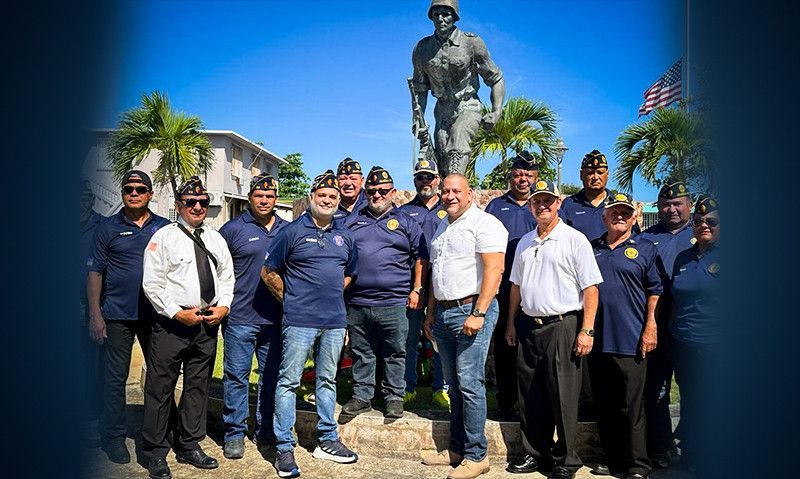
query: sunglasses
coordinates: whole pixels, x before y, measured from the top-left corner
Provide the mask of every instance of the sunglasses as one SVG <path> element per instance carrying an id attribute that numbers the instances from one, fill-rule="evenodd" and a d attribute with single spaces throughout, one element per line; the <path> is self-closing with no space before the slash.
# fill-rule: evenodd
<path id="1" fill-rule="evenodd" d="M 697 218 L 693 219 L 692 223 L 694 227 L 699 227 L 704 223 L 711 228 L 717 227 L 720 223 L 719 219 L 714 217 L 710 217 L 706 218 Z"/>
<path id="2" fill-rule="evenodd" d="M 375 188 L 377 189 L 367 189 L 366 192 L 367 196 L 372 196 L 379 192 L 380 196 L 385 196 L 389 194 L 393 189 L 394 188 L 389 188 L 381 189 Z"/>
<path id="3" fill-rule="evenodd" d="M 144 194 L 149 192 L 150 188 L 146 186 L 138 186 L 134 187 L 134 186 L 127 185 L 122 187 L 122 192 L 125 194 L 131 194 L 135 191 L 138 194 Z"/>
<path id="4" fill-rule="evenodd" d="M 419 174 L 414 176 L 414 180 L 417 181 L 433 181 L 435 178 L 435 176 L 431 174 Z"/>
<path id="5" fill-rule="evenodd" d="M 208 199 L 185 199 L 184 201 L 183 199 L 183 204 L 187 207 L 192 208 L 197 204 L 199 203 L 202 208 L 206 208 L 210 205 L 210 200 Z"/>

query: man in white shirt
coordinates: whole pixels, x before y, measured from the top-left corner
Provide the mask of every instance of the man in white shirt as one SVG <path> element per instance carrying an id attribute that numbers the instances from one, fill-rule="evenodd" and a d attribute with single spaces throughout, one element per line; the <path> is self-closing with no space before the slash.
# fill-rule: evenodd
<path id="1" fill-rule="evenodd" d="M 537 222 L 537 228 L 521 238 L 516 251 L 510 278 L 511 286 L 506 339 L 510 346 L 518 343 L 518 367 L 519 399 L 523 445 L 526 455 L 520 463 L 508 465 L 511 473 L 531 473 L 552 460 L 554 468 L 548 477 L 552 479 L 571 479 L 583 463 L 575 451 L 582 358 L 592 352 L 595 316 L 598 305 L 598 285 L 603 279 L 594 257 L 592 247 L 584 235 L 561 220 L 558 215 L 561 200 L 558 190 L 551 181 L 538 180 L 528 203 Z M 553 444 L 554 427 L 559 441 Z"/>
<path id="2" fill-rule="evenodd" d="M 429 297 L 428 310 L 424 326 L 425 334 L 436 342 L 441 358 L 445 380 L 450 386 L 451 411 L 450 428 L 450 440 L 448 448 L 438 453 L 431 453 L 423 455 L 423 463 L 430 465 L 459 465 L 448 475 L 448 479 L 469 479 L 489 471 L 488 446 L 484 431 L 486 416 L 485 378 L 484 369 L 492 334 L 498 318 L 497 294 L 504 266 L 504 256 L 508 240 L 508 232 L 497 218 L 479 209 L 473 202 L 473 193 L 465 176 L 453 173 L 444 179 L 442 193 L 442 204 L 447 213 L 447 220 L 440 222 L 431 242 L 430 255 L 433 294 Z"/>
<path id="3" fill-rule="evenodd" d="M 154 234 L 144 253 L 143 289 L 146 296 L 160 315 L 154 326 L 151 341 L 151 356 L 146 379 L 142 435 L 144 452 L 148 458 L 148 470 L 151 479 L 168 479 L 172 477 L 166 459 L 170 446 L 168 439 L 170 403 L 174 402 L 174 389 L 182 367 L 184 375 L 183 393 L 179 407 L 180 421 L 172 437 L 177 460 L 204 469 L 218 468 L 218 462 L 204 453 L 198 443 L 206 436 L 206 417 L 209 381 L 211 377 L 219 323 L 228 313 L 233 298 L 234 276 L 233 264 L 226 242 L 218 232 L 202 224 L 208 212 L 209 196 L 198 177 L 192 177 L 179 187 L 176 207 L 180 216 L 177 222 L 164 227 Z"/>

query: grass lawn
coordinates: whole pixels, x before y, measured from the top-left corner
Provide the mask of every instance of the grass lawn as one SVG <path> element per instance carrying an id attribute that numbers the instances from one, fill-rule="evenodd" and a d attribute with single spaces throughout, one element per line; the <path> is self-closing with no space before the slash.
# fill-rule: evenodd
<path id="1" fill-rule="evenodd" d="M 421 385 L 416 388 L 416 399 L 406 404 L 405 408 L 410 411 L 419 410 L 423 408 L 430 409 L 432 403 L 431 399 L 433 392 L 431 388 L 425 385 Z M 340 374 L 337 383 L 337 402 L 343 404 L 349 400 L 352 394 L 352 380 L 349 374 Z M 217 349 L 212 382 L 221 383 L 223 372 L 223 339 L 221 333 L 217 343 Z M 258 380 L 257 363 L 254 356 L 250 376 L 250 392 L 255 393 Z M 493 388 L 487 388 L 487 411 L 492 412 L 496 409 L 496 400 Z M 673 375 L 671 391 L 671 403 L 675 404 L 680 401 L 680 397 L 678 388 Z M 313 392 L 313 384 L 302 383 L 301 388 L 302 393 Z M 375 406 L 382 406 L 383 401 L 375 401 Z"/>

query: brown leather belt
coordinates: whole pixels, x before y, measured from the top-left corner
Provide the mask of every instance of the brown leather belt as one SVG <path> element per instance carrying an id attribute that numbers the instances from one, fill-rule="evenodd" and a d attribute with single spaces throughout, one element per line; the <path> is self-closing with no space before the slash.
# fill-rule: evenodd
<path id="1" fill-rule="evenodd" d="M 445 309 L 454 308 L 452 307 L 460 306 L 473 303 L 478 297 L 478 295 L 472 295 L 464 298 L 453 300 L 437 300 L 438 305 Z"/>
<path id="2" fill-rule="evenodd" d="M 583 310 L 576 310 L 561 314 L 551 316 L 541 317 L 530 317 L 537 325 L 542 326 L 550 324 L 556 322 L 561 321 L 571 316 L 580 316 Z"/>

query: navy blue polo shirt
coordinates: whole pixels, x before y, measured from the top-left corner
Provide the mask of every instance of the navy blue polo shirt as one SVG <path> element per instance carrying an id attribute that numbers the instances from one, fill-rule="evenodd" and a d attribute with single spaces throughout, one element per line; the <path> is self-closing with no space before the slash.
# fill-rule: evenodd
<path id="1" fill-rule="evenodd" d="M 97 225 L 106 218 L 94 211 L 90 211 L 88 219 L 80 225 L 81 230 L 79 243 L 80 271 L 81 279 L 79 285 L 80 289 L 79 294 L 82 303 L 86 301 L 86 288 L 88 269 L 87 263 L 94 240 L 94 237 Z"/>
<path id="2" fill-rule="evenodd" d="M 282 304 L 271 293 L 261 279 L 260 273 L 269 244 L 273 241 L 279 230 L 290 223 L 275 215 L 271 230 L 267 230 L 261 223 L 257 221 L 248 208 L 241 216 L 227 222 L 219 231 L 227 243 L 232 257 L 235 276 L 234 295 L 228 319 L 228 324 L 245 324 L 272 325 L 280 323 L 282 316 Z"/>
<path id="3" fill-rule="evenodd" d="M 347 210 L 340 201 L 339 205 L 334 215 L 334 219 L 339 220 L 358 213 L 361 209 L 367 206 L 368 202 L 365 194 L 365 190 L 362 188 L 358 195 L 351 211 Z"/>
<path id="4" fill-rule="evenodd" d="M 505 258 L 505 268 L 500 287 L 501 291 L 506 291 L 510 286 L 509 280 L 517 245 L 522 236 L 535 229 L 536 225 L 535 219 L 528 206 L 527 202 L 520 206 L 509 191 L 505 194 L 490 201 L 484 211 L 498 218 L 508 231 L 509 235 Z"/>
<path id="5" fill-rule="evenodd" d="M 721 324 L 719 312 L 721 306 L 719 286 L 720 251 L 718 246 L 714 246 L 701 255 L 696 245 L 679 253 L 676 258 L 673 270 L 672 292 L 675 315 L 670 324 L 670 332 L 675 339 L 683 343 L 710 344 L 716 342 Z"/>
<path id="6" fill-rule="evenodd" d="M 641 237 L 652 241 L 656 246 L 663 262 L 666 273 L 671 276 L 676 256 L 680 252 L 691 247 L 694 243 L 693 231 L 690 222 L 686 222 L 688 223 L 676 233 L 672 234 L 667 228 L 660 223 L 654 225 L 647 229 L 642 233 Z"/>
<path id="7" fill-rule="evenodd" d="M 639 341 L 646 319 L 647 296 L 661 295 L 663 289 L 661 272 L 658 262 L 658 250 L 654 244 L 638 235 L 632 235 L 628 240 L 612 249 L 608 247 L 605 234 L 592 242 L 595 257 L 604 281 L 599 284 L 599 302 L 595 341 L 598 349 L 603 352 L 635 356 L 639 345 Z"/>
<path id="8" fill-rule="evenodd" d="M 579 192 L 564 199 L 559 211 L 559 217 L 565 221 L 565 222 L 585 235 L 589 241 L 596 239 L 606 233 L 607 229 L 603 221 L 603 214 L 606 203 L 612 196 L 612 192 L 606 188 L 606 198 L 595 207 L 586 197 L 584 188 L 579 191 Z M 633 233 L 638 235 L 641 231 L 638 224 L 634 224 Z"/>
<path id="9" fill-rule="evenodd" d="M 314 223 L 309 212 L 282 228 L 268 247 L 264 266 L 281 274 L 284 282 L 284 325 L 317 328 L 346 328 L 346 315 L 344 301 L 344 276 L 356 276 L 358 255 L 355 243 L 349 230 L 343 227 L 339 221 L 335 221 L 325 230 L 318 228 Z"/>
<path id="10" fill-rule="evenodd" d="M 424 202 L 417 195 L 409 202 L 399 207 L 400 210 L 416 221 L 422 230 L 426 245 L 429 251 L 430 242 L 441 218 L 436 215 L 430 222 L 426 222 L 426 218 L 431 211 L 443 211 L 440 197 L 432 208 L 428 209 Z"/>
<path id="11" fill-rule="evenodd" d="M 143 264 L 143 254 L 153 234 L 162 227 L 170 223 L 167 219 L 150 212 L 150 216 L 140 228 L 126 217 L 122 208 L 118 213 L 99 223 L 96 228 L 94 241 L 87 263 L 88 271 L 104 273 L 104 280 L 101 301 L 101 311 L 105 320 L 126 320 L 149 319 L 152 313 L 152 307 L 144 295 L 142 288 Z M 140 312 L 142 306 L 148 310 Z"/>
<path id="12" fill-rule="evenodd" d="M 410 291 L 413 266 L 417 259 L 428 259 L 428 253 L 421 228 L 416 221 L 397 208 L 392 208 L 379 219 L 374 218 L 368 207 L 347 218 L 346 225 L 350 230 L 357 246 L 359 255 L 357 267 L 358 275 L 348 292 L 348 299 L 350 304 L 362 306 L 405 306 Z"/>
<path id="13" fill-rule="evenodd" d="M 429 211 L 423 220 L 422 229 L 428 251 L 430 251 L 430 246 L 439 224 L 447 218 L 447 213 L 443 206 L 439 203 L 436 208 Z"/>

